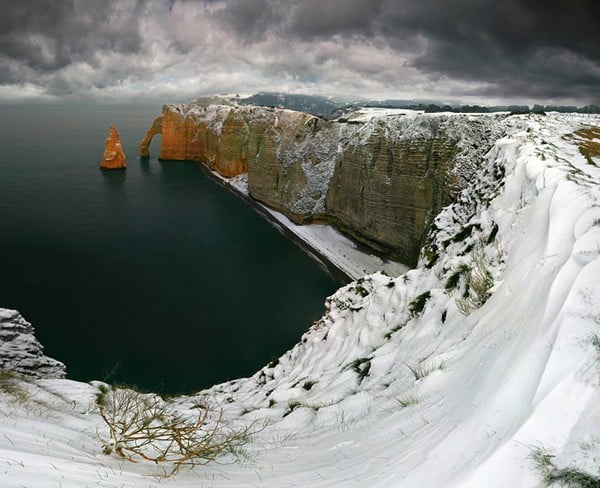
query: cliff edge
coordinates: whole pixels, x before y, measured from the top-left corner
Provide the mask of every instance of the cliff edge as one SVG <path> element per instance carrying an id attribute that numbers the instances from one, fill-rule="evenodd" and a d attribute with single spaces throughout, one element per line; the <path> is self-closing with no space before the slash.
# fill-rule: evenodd
<path id="1" fill-rule="evenodd" d="M 203 163 L 226 178 L 248 173 L 248 193 L 252 198 L 282 213 L 295 223 L 329 223 L 344 233 L 384 255 L 411 266 L 415 265 L 434 218 L 443 207 L 451 203 L 474 174 L 484 155 L 499 136 L 497 120 L 506 115 L 428 114 L 404 110 L 359 110 L 336 120 L 328 120 L 301 112 L 268 107 L 216 104 L 211 101 L 164 106 L 162 115 L 155 120 L 140 145 L 140 156 L 149 156 L 149 145 L 154 135 L 161 134 L 160 160 L 190 160 Z"/>

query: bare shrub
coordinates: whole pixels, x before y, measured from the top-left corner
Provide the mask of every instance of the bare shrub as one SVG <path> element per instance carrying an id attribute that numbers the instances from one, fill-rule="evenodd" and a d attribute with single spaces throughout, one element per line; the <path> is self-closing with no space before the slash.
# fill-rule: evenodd
<path id="1" fill-rule="evenodd" d="M 182 465 L 192 466 L 211 462 L 221 455 L 229 453 L 234 454 L 248 442 L 251 434 L 256 432 L 255 424 L 235 429 L 224 424 L 222 410 L 214 410 L 205 405 L 196 405 L 197 414 L 185 416 L 175 410 L 171 405 L 155 394 L 144 394 L 131 389 L 121 388 L 105 387 L 100 390 L 96 403 L 99 413 L 108 428 L 108 436 L 97 433 L 102 443 L 103 453 L 108 455 L 113 453 L 124 459 L 134 462 L 139 459 L 172 464 L 172 470 L 164 474 L 169 475 L 176 474 Z"/>

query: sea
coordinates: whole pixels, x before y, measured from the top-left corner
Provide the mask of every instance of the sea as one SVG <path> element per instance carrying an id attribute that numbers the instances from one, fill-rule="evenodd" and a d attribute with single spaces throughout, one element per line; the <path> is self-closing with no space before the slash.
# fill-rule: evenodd
<path id="1" fill-rule="evenodd" d="M 323 312 L 324 299 L 340 285 L 296 244 L 281 234 L 249 205 L 210 178 L 199 164 L 187 161 L 158 161 L 160 135 L 151 143 L 149 160 L 138 157 L 138 145 L 154 118 L 161 113 L 161 105 L 22 105 L 0 105 L 0 307 L 16 309 L 33 325 L 46 354 L 66 363 L 68 378 L 85 381 L 99 380 L 167 394 L 190 393 L 227 380 L 248 376 L 292 347 Z M 127 170 L 104 171 L 99 169 L 110 124 L 116 124 L 127 159 Z"/>

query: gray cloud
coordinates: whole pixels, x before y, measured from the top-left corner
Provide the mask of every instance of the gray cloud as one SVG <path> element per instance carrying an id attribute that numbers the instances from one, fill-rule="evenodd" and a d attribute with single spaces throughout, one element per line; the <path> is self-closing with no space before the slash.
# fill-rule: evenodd
<path id="1" fill-rule="evenodd" d="M 220 22 L 222 26 L 229 29 L 231 35 L 238 37 L 245 42 L 253 43 L 264 39 L 267 34 L 275 33 L 286 37 L 284 32 L 291 4 L 282 1 L 262 0 L 245 1 L 241 0 L 231 0 L 225 3 L 225 8 L 216 10 L 211 16 L 211 20 Z"/>
<path id="2" fill-rule="evenodd" d="M 379 34 L 381 30 L 381 19 L 383 0 L 371 0 L 367 2 L 359 0 L 332 0 L 328 1 L 316 0 L 307 0 L 297 3 L 296 7 L 291 10 L 289 31 L 305 39 L 320 39 L 338 35 L 349 37 L 372 37 Z"/>
<path id="3" fill-rule="evenodd" d="M 510 101 L 600 103 L 600 47 L 597 30 L 600 20 L 600 4 L 597 0 L 547 1 L 541 6 L 532 0 L 458 0 L 450 3 L 437 0 L 115 0 L 22 0 L 15 2 L 0 0 L 4 20 L 0 38 L 0 97 L 8 97 L 20 92 L 52 96 L 191 98 L 212 91 L 251 91 L 267 89 L 405 98 L 461 99 L 468 101 Z"/>
<path id="4" fill-rule="evenodd" d="M 453 3 L 455 11 L 428 15 L 431 2 L 421 2 L 422 8 L 409 19 L 429 41 L 428 50 L 413 60 L 413 65 L 424 72 L 436 72 L 453 78 L 485 81 L 495 84 L 488 91 L 505 96 L 514 93 L 517 87 L 523 93 L 536 97 L 566 97 L 574 94 L 591 99 L 598 99 L 600 56 L 597 28 L 600 21 L 600 3 L 591 1 L 561 2 L 545 2 L 542 9 L 533 2 L 509 0 L 502 2 L 480 2 L 466 1 Z M 407 18 L 391 14 L 393 21 L 405 26 Z"/>
<path id="5" fill-rule="evenodd" d="M 3 25 L 0 31 L 0 53 L 6 58 L 20 62 L 26 66 L 39 71 L 53 71 L 64 67 L 74 62 L 83 61 L 93 62 L 97 51 L 112 51 L 130 53 L 138 52 L 141 48 L 142 42 L 138 24 L 132 20 L 140 7 L 139 3 L 134 4 L 132 8 L 124 9 L 116 2 L 105 2 L 53 0 L 18 0 L 2 6 Z"/>

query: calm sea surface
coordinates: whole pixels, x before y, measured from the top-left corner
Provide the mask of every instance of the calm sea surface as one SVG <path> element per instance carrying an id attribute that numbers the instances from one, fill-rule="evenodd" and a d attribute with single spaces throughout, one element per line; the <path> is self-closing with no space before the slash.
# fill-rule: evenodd
<path id="1" fill-rule="evenodd" d="M 235 377 L 247 376 L 294 345 L 306 329 L 322 312 L 324 299 L 337 285 L 317 264 L 238 198 L 209 179 L 194 162 L 157 161 L 159 141 L 153 142 L 149 161 L 138 158 L 138 145 L 148 126 L 161 110 L 161 106 L 22 106 L 0 106 L 0 307 L 18 309 L 34 326 L 47 354 L 66 363 L 69 377 L 80 380 L 106 379 L 170 393 L 189 392 Z M 117 125 L 128 161 L 128 170 L 108 172 L 98 170 L 111 121 Z"/>

